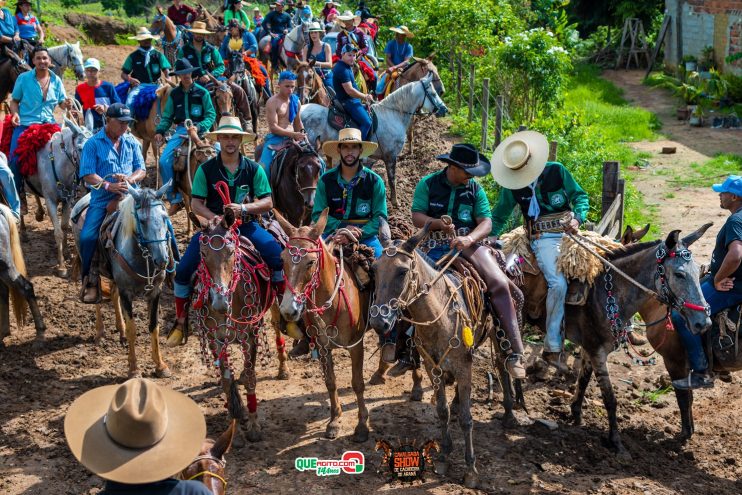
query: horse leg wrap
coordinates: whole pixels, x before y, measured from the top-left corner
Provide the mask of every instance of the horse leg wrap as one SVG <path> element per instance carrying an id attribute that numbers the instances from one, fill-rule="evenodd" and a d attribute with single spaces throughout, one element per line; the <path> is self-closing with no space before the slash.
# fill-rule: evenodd
<path id="1" fill-rule="evenodd" d="M 283 353 L 285 349 L 285 340 L 282 335 L 278 337 L 276 337 L 276 342 L 277 350 L 279 353 Z"/>
<path id="2" fill-rule="evenodd" d="M 251 413 L 255 413 L 257 409 L 257 401 L 256 394 L 252 393 L 246 393 L 248 411 Z"/>

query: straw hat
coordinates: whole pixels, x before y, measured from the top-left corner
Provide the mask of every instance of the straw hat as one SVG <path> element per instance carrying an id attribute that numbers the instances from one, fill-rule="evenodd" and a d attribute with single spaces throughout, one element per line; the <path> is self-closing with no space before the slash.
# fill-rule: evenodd
<path id="1" fill-rule="evenodd" d="M 204 34 L 206 35 L 211 34 L 215 34 L 212 32 L 207 30 L 205 22 L 201 21 L 195 21 L 192 23 L 192 27 L 187 29 L 187 31 L 198 34 Z"/>
<path id="2" fill-rule="evenodd" d="M 134 378 L 120 385 L 109 385 L 90 390 L 75 400 L 65 416 L 64 429 L 67 442 L 72 453 L 86 468 L 104 479 L 130 484 L 149 483 L 165 479 L 177 473 L 188 466 L 199 452 L 206 433 L 206 426 L 204 417 L 196 403 L 185 395 L 141 378 Z"/>
<path id="3" fill-rule="evenodd" d="M 407 26 L 403 25 L 398 26 L 389 28 L 392 32 L 399 34 L 405 35 L 407 37 L 412 38 L 414 37 L 414 33 L 413 33 L 409 30 Z"/>
<path id="4" fill-rule="evenodd" d="M 324 33 L 324 29 L 320 24 L 319 22 L 313 22 L 309 25 L 308 32 L 320 32 Z"/>
<path id="5" fill-rule="evenodd" d="M 353 20 L 355 26 L 357 26 L 361 21 L 361 17 L 356 15 L 350 11 L 346 9 L 342 14 L 338 15 L 337 19 L 344 22 Z"/>
<path id="6" fill-rule="evenodd" d="M 250 132 L 244 131 L 239 118 L 234 116 L 226 116 L 222 117 L 216 130 L 205 134 L 207 138 L 217 140 L 219 135 L 239 135 L 243 136 L 243 142 L 247 140 L 253 141 L 255 139 L 256 135 Z"/>
<path id="7" fill-rule="evenodd" d="M 549 145 L 545 136 L 535 131 L 521 131 L 510 136 L 497 147 L 492 156 L 492 167 L 491 172 L 494 179 L 498 184 L 505 188 L 515 190 L 523 188 L 529 185 L 537 179 L 544 169 L 548 159 Z"/>
<path id="8" fill-rule="evenodd" d="M 138 27 L 136 35 L 127 37 L 129 38 L 127 39 L 141 41 L 149 39 L 156 39 L 156 36 L 153 35 L 147 27 Z"/>
<path id="9" fill-rule="evenodd" d="M 344 128 L 339 131 L 338 139 L 334 141 L 327 141 L 323 144 L 322 149 L 324 153 L 328 158 L 335 159 L 340 158 L 338 150 L 338 145 L 340 144 L 357 143 L 362 145 L 362 149 L 361 158 L 370 156 L 378 147 L 377 143 L 370 142 L 362 140 L 360 129 L 352 128 Z"/>

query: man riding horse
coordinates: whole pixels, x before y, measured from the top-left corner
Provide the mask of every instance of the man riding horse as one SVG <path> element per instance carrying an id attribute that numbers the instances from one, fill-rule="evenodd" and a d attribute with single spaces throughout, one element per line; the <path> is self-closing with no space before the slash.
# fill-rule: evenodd
<path id="1" fill-rule="evenodd" d="M 197 170 L 193 181 L 192 206 L 194 214 L 208 221 L 224 214 L 226 208 L 230 208 L 241 221 L 239 233 L 250 240 L 272 270 L 271 282 L 277 293 L 282 294 L 284 290 L 281 254 L 282 248 L 275 238 L 257 223 L 258 216 L 272 209 L 273 203 L 268 179 L 262 167 L 240 153 L 241 144 L 246 139 L 253 140 L 255 136 L 251 133 L 243 131 L 238 118 L 223 116 L 216 131 L 209 134 L 209 138 L 218 140 L 221 149 L 217 156 L 203 163 Z M 192 237 L 176 271 L 174 289 L 176 308 L 176 323 L 168 339 L 168 346 L 180 345 L 183 338 L 192 285 L 192 279 L 200 261 L 199 241 L 201 236 L 200 231 Z M 220 182 L 228 183 L 229 195 L 233 202 L 225 205 L 216 185 Z"/>
<path id="2" fill-rule="evenodd" d="M 225 61 L 231 61 L 231 55 L 236 52 L 248 62 L 246 68 L 249 70 L 257 84 L 259 77 L 255 70 L 256 66 L 265 82 L 262 86 L 258 85 L 258 91 L 265 91 L 268 98 L 271 96 L 270 86 L 268 83 L 268 73 L 266 69 L 259 61 L 256 56 L 258 52 L 258 43 L 256 38 L 252 32 L 241 27 L 236 20 L 232 20 L 227 27 L 227 33 L 219 49 L 220 54 Z M 230 73 L 233 68 L 229 67 Z"/>
<path id="3" fill-rule="evenodd" d="M 197 11 L 193 8 L 181 2 L 183 0 L 173 0 L 173 5 L 170 6 L 167 11 L 167 17 L 169 17 L 177 27 L 189 27 L 191 23 L 197 18 Z"/>
<path id="4" fill-rule="evenodd" d="M 268 174 L 272 162 L 276 152 L 273 148 L 278 147 L 287 140 L 292 139 L 300 142 L 306 138 L 302 122 L 299 115 L 301 106 L 299 98 L 295 93 L 297 75 L 292 72 L 285 70 L 279 75 L 278 90 L 266 103 L 265 116 L 269 131 L 264 140 L 260 161 Z"/>
<path id="5" fill-rule="evenodd" d="M 168 78 L 171 65 L 164 54 L 152 47 L 153 40 L 157 38 L 145 27 L 139 27 L 136 35 L 128 38 L 139 42 L 139 48 L 130 54 L 125 60 L 122 66 L 121 78 L 130 84 L 130 88 L 125 103 L 131 108 L 137 94 L 144 89 L 145 85 L 157 86 L 162 76 Z"/>
<path id="6" fill-rule="evenodd" d="M 340 164 L 323 174 L 318 183 L 312 213 L 312 222 L 317 222 L 325 209 L 329 207 L 329 214 L 323 235 L 326 239 L 332 237 L 334 244 L 345 245 L 351 243 L 353 239 L 345 233 L 338 233 L 339 228 L 346 229 L 359 243 L 372 248 L 377 259 L 382 255 L 382 248 L 378 235 L 380 217 L 387 218 L 386 188 L 383 179 L 377 174 L 361 164 L 361 158 L 371 156 L 378 144 L 362 140 L 359 130 L 352 128 L 345 128 L 340 131 L 336 141 L 328 141 L 323 144 L 323 153 L 334 160 L 339 160 Z M 309 352 L 308 339 L 302 339 L 289 353 L 293 358 Z M 394 344 L 391 339 L 387 344 Z"/>
<path id="7" fill-rule="evenodd" d="M 172 179 L 174 175 L 173 168 L 176 152 L 187 138 L 197 143 L 201 141 L 200 136 L 210 130 L 216 118 L 216 114 L 210 95 L 204 87 L 194 82 L 193 73 L 197 70 L 186 58 L 176 61 L 174 74 L 180 77 L 180 84 L 172 90 L 163 111 L 161 120 L 156 129 L 155 140 L 155 145 L 159 147 L 163 143 L 165 135 L 174 123 L 176 127 L 175 133 L 170 137 L 159 161 L 161 177 L 164 183 Z M 183 207 L 183 199 L 181 193 L 174 193 L 170 191 L 167 196 L 170 206 L 168 213 L 171 217 Z"/>
<path id="8" fill-rule="evenodd" d="M 588 196 L 565 167 L 559 162 L 547 162 L 549 147 L 547 140 L 542 134 L 534 131 L 523 131 L 514 134 L 500 144 L 493 155 L 492 174 L 495 180 L 502 188 L 492 215 L 492 236 L 498 236 L 502 233 L 515 206 L 520 206 L 533 253 L 548 285 L 546 304 L 546 336 L 544 342 L 543 360 L 563 373 L 568 371 L 562 356 L 564 308 L 568 285 L 565 277 L 557 268 L 557 261 L 564 232 L 576 232 L 585 219 L 589 208 Z"/>
<path id="9" fill-rule="evenodd" d="M 280 48 L 282 40 L 291 28 L 291 16 L 287 13 L 283 11 L 284 7 L 284 0 L 277 0 L 275 3 L 275 9 L 267 14 L 264 19 L 262 25 L 264 29 L 270 33 L 271 37 L 271 59 L 272 71 L 278 71 L 280 60 Z"/>
<path id="10" fill-rule="evenodd" d="M 509 373 L 515 379 L 525 379 L 525 371 L 522 361 L 523 350 L 517 314 L 509 287 L 509 282 L 490 248 L 482 245 L 481 241 L 489 236 L 492 229 L 491 211 L 485 191 L 473 178 L 486 176 L 491 170 L 490 162 L 470 144 L 455 144 L 449 153 L 435 157 L 448 165 L 442 170 L 425 176 L 417 185 L 413 196 L 412 211 L 413 224 L 419 229 L 429 222 L 430 238 L 428 256 L 436 262 L 451 250 L 458 250 L 473 265 L 486 284 L 492 307 L 510 343 L 511 352 L 505 363 Z M 390 371 L 390 376 L 400 375 L 413 365 L 405 345 L 408 339 L 402 338 L 403 350 L 399 364 Z M 450 223 L 443 220 L 444 216 L 450 219 Z"/>
<path id="11" fill-rule="evenodd" d="M 385 91 L 387 83 L 392 84 L 395 71 L 404 69 L 409 63 L 413 55 L 413 46 L 406 40 L 415 36 L 404 24 L 399 26 L 390 28 L 391 31 L 395 33 L 395 39 L 389 41 L 386 46 L 384 51 L 387 68 L 379 78 L 376 90 L 376 94 L 381 98 Z"/>
<path id="12" fill-rule="evenodd" d="M 368 104 L 373 103 L 374 99 L 373 95 L 363 93 L 358 89 L 353 72 L 353 66 L 356 62 L 358 50 L 353 44 L 346 44 L 342 52 L 341 59 L 333 66 L 332 73 L 333 88 L 335 92 L 337 100 L 343 105 L 344 109 L 353 121 L 358 125 L 364 140 L 369 140 L 372 129 L 372 119 L 361 100 L 363 100 Z"/>
<path id="13" fill-rule="evenodd" d="M 721 208 L 732 212 L 718 233 L 712 256 L 709 273 L 700 283 L 704 298 L 710 307 L 711 318 L 725 309 L 734 307 L 742 303 L 742 176 L 731 175 L 721 184 L 713 184 L 712 189 L 719 194 Z M 685 347 L 691 371 L 688 377 L 672 381 L 674 387 L 683 390 L 690 390 L 700 388 L 712 388 L 714 384 L 713 377 L 708 372 L 709 365 L 700 334 L 695 334 L 690 331 L 684 318 L 676 311 L 672 311 L 672 322 Z M 735 326 L 733 331 L 738 331 Z"/>

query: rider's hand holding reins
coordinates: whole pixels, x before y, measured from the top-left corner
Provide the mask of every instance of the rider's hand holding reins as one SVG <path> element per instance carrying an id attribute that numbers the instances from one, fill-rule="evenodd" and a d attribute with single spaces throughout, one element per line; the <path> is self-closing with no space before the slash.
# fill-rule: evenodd
<path id="1" fill-rule="evenodd" d="M 333 238 L 334 242 L 340 245 L 344 245 L 348 244 L 353 241 L 350 237 L 343 233 L 337 233 Z M 343 229 L 349 231 L 356 239 L 360 239 L 362 232 L 360 228 L 351 226 Z"/>
<path id="2" fill-rule="evenodd" d="M 717 291 L 724 292 L 731 291 L 734 287 L 734 281 L 735 277 L 726 277 L 718 281 L 714 280 L 714 287 Z"/>

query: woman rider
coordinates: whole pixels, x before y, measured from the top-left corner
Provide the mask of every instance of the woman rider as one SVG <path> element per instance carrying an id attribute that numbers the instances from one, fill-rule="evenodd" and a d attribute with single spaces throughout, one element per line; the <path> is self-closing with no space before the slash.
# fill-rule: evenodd
<path id="1" fill-rule="evenodd" d="M 330 45 L 322 40 L 324 34 L 324 30 L 318 22 L 313 22 L 309 28 L 309 44 L 303 48 L 303 59 L 309 62 L 315 59 L 315 70 L 322 78 L 326 88 L 332 88 L 332 53 Z"/>

